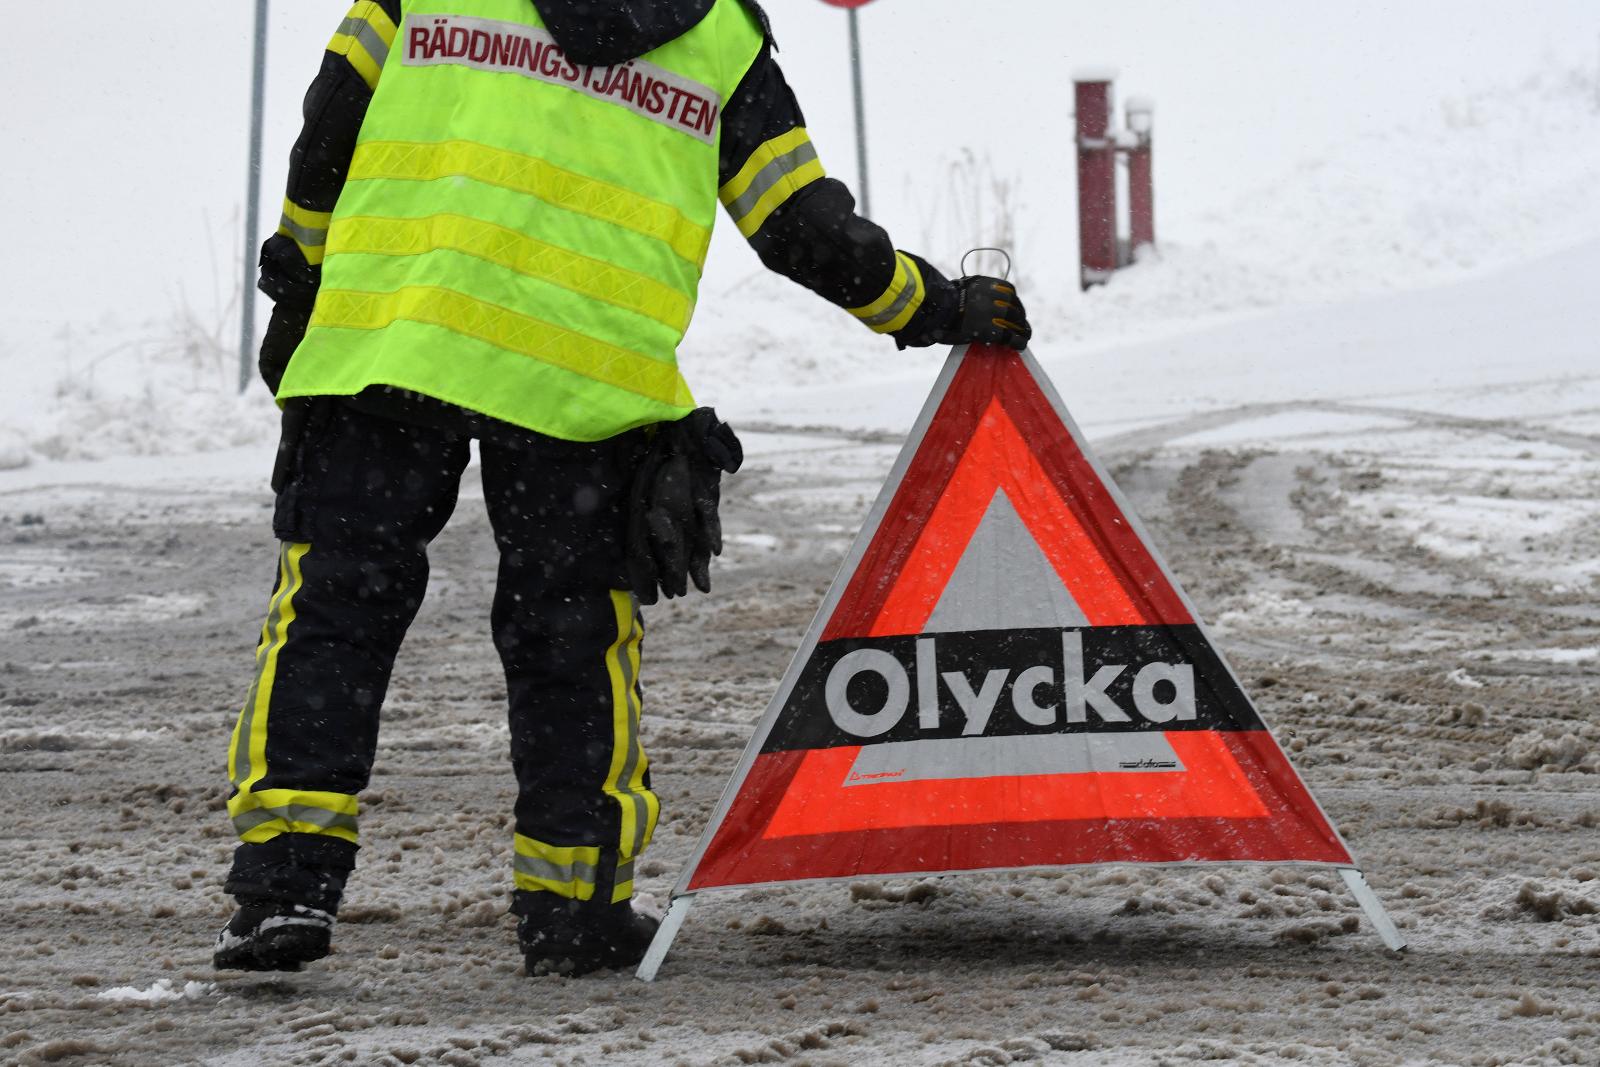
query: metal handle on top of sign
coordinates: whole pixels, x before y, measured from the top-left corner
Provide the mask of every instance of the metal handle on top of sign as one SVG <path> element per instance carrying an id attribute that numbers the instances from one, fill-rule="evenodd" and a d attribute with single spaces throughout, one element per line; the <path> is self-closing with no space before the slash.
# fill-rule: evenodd
<path id="1" fill-rule="evenodd" d="M 980 246 L 968 250 L 962 257 L 959 264 L 959 271 L 962 276 L 967 276 L 966 261 L 975 254 L 982 252 L 992 252 L 997 253 L 1005 259 L 1005 267 L 1003 272 L 1000 276 L 1002 280 L 1009 281 L 1009 275 L 1012 269 L 1012 257 L 1006 249 L 993 246 Z"/>

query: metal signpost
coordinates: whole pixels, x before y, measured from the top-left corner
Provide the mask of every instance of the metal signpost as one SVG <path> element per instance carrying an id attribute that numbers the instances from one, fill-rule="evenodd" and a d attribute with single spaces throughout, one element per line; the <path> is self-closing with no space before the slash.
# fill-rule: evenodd
<path id="1" fill-rule="evenodd" d="M 871 0 L 822 0 L 830 5 L 848 9 L 849 37 L 852 71 L 858 164 L 858 186 L 861 204 L 861 214 L 871 217 L 871 205 L 869 188 L 860 40 L 857 9 Z"/>
<path id="2" fill-rule="evenodd" d="M 240 292 L 241 308 L 240 370 L 239 391 L 243 394 L 253 377 L 253 345 L 255 329 L 255 304 L 259 215 L 259 197 L 262 156 L 265 62 L 268 0 L 255 0 L 250 137 L 244 229 L 242 287 Z"/>

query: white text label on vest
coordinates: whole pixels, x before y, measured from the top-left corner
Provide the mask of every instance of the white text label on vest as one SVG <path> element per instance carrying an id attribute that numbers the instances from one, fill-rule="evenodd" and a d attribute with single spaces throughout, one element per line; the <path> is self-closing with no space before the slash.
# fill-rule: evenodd
<path id="1" fill-rule="evenodd" d="M 403 62 L 408 66 L 457 65 L 484 71 L 513 73 L 550 84 L 563 86 L 598 100 L 624 107 L 640 116 L 710 144 L 716 144 L 721 102 L 714 90 L 680 74 L 638 58 L 612 67 L 592 67 L 572 62 L 547 30 L 516 23 L 460 16 L 421 15 L 408 18 L 404 32 Z"/>

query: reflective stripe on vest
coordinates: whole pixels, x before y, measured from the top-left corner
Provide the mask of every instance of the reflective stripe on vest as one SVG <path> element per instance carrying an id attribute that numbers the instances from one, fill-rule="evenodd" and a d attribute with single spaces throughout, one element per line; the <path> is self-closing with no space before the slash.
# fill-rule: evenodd
<path id="1" fill-rule="evenodd" d="M 693 310 L 687 296 L 647 276 L 528 237 L 496 224 L 453 214 L 440 214 L 418 219 L 354 217 L 344 220 L 328 250 L 332 253 L 357 252 L 386 255 L 418 255 L 437 249 L 463 253 L 645 316 L 680 332 L 686 330 Z"/>
<path id="2" fill-rule="evenodd" d="M 382 178 L 427 181 L 443 178 L 463 178 L 516 191 L 663 242 L 698 271 L 710 246 L 711 228 L 691 222 L 670 204 L 654 201 L 619 186 L 611 186 L 556 167 L 540 159 L 469 142 L 451 141 L 429 144 L 382 142 L 363 144 L 356 150 L 348 179 L 352 181 Z"/>
<path id="3" fill-rule="evenodd" d="M 688 413 L 694 401 L 676 366 L 676 349 L 689 323 L 716 213 L 720 109 L 760 50 L 762 32 L 740 0 L 718 0 L 701 24 L 671 43 L 615 68 L 586 68 L 567 61 L 527 0 L 448 0 L 449 15 L 420 11 L 421 0 L 407 0 L 327 234 L 322 283 L 310 329 L 286 372 L 278 397 L 353 393 L 376 384 L 414 390 L 553 436 L 590 441 Z"/>

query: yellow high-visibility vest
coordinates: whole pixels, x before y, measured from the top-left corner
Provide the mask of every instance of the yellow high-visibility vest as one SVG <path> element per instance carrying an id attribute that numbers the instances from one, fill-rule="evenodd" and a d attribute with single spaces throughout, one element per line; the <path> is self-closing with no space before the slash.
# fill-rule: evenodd
<path id="1" fill-rule="evenodd" d="M 720 0 L 694 29 L 637 59 L 610 68 L 581 66 L 566 57 L 528 0 L 407 0 L 385 55 L 348 175 L 330 222 L 321 282 L 309 330 L 288 366 L 278 396 L 351 395 L 376 384 L 407 389 L 552 436 L 586 442 L 685 414 L 695 406 L 675 353 L 691 318 L 716 212 L 721 111 L 763 45 L 763 29 L 740 0 Z"/>

